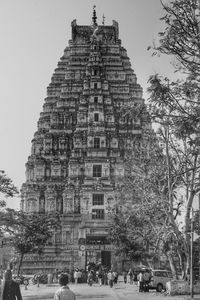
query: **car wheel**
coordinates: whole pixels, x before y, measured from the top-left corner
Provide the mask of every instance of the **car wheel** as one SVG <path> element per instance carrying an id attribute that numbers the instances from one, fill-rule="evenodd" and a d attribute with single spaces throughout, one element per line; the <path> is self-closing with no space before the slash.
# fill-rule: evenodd
<path id="1" fill-rule="evenodd" d="M 157 289 L 156 287 L 157 292 L 161 292 L 163 290 L 163 286 L 160 282 L 158 285 L 157 283 Z"/>

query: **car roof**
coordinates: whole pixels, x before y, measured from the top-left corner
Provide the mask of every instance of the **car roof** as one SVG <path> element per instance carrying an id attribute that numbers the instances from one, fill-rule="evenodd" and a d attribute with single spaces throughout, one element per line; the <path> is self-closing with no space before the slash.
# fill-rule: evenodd
<path id="1" fill-rule="evenodd" d="M 171 274 L 171 271 L 170 270 L 160 269 L 151 269 L 151 271 L 161 271 L 170 272 Z"/>

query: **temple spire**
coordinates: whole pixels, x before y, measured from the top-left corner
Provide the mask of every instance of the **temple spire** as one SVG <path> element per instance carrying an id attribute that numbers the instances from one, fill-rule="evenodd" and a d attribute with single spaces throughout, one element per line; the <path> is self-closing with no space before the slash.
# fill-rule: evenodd
<path id="1" fill-rule="evenodd" d="M 93 21 L 93 25 L 97 26 L 97 19 L 96 12 L 95 8 L 96 10 L 96 5 L 94 5 L 93 8 L 93 15 L 92 19 Z"/>
<path id="2" fill-rule="evenodd" d="M 105 18 L 104 13 L 102 18 L 103 18 L 102 24 L 105 25 Z"/>

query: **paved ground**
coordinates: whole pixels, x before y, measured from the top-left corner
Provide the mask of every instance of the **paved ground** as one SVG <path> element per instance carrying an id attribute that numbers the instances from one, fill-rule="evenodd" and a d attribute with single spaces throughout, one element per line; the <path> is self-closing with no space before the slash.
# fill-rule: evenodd
<path id="1" fill-rule="evenodd" d="M 77 285 L 73 284 L 69 285 L 70 289 L 74 291 L 76 295 L 76 299 L 95 300 L 145 300 L 186 300 L 191 298 L 188 296 L 177 296 L 171 297 L 163 295 L 165 294 L 154 292 L 156 291 L 151 291 L 148 293 L 138 293 L 138 286 L 127 284 L 122 283 L 124 282 L 120 282 L 112 288 L 108 286 L 101 286 L 101 288 L 98 284 L 94 284 L 91 288 L 86 284 L 81 284 Z M 29 285 L 26 291 L 25 288 L 22 284 L 21 289 L 23 300 L 52 300 L 54 296 L 55 291 L 59 288 L 59 284 L 54 284 L 50 286 L 46 285 L 40 285 L 38 288 L 37 285 Z M 195 295 L 196 300 L 200 298 Z"/>

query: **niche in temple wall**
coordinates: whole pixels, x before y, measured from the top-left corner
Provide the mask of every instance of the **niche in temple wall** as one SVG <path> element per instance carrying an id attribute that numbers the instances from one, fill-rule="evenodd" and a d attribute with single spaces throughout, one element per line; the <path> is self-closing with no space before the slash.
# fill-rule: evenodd
<path id="1" fill-rule="evenodd" d="M 64 137 L 60 137 L 59 140 L 59 149 L 64 151 L 66 146 L 66 141 Z"/>
<path id="2" fill-rule="evenodd" d="M 118 148 L 118 139 L 114 138 L 112 138 L 110 143 L 110 147 L 113 148 Z"/>
<path id="3" fill-rule="evenodd" d="M 79 174 L 79 166 L 76 164 L 70 164 L 69 167 L 69 176 L 78 176 Z"/>
<path id="4" fill-rule="evenodd" d="M 58 232 L 56 232 L 55 235 L 55 243 L 62 243 L 62 231 Z"/>
<path id="5" fill-rule="evenodd" d="M 44 212 L 45 210 L 45 195 L 43 194 L 41 194 L 39 198 L 39 210 L 40 212 Z"/>
<path id="6" fill-rule="evenodd" d="M 26 168 L 26 177 L 27 181 L 35 180 L 34 179 L 34 168 L 32 165 L 30 168 L 29 164 Z"/>
<path id="7" fill-rule="evenodd" d="M 64 195 L 63 206 L 63 212 L 66 213 L 72 213 L 74 210 L 74 204 L 73 202 L 74 194 L 75 193 L 71 192 L 72 193 L 65 191 Z"/>
<path id="8" fill-rule="evenodd" d="M 49 138 L 45 138 L 44 141 L 44 145 L 45 151 L 50 151 L 52 148 L 52 140 L 49 136 Z"/>
<path id="9" fill-rule="evenodd" d="M 56 210 L 56 202 L 55 198 L 51 197 L 50 197 L 48 198 L 47 199 L 47 210 L 48 212 L 52 212 Z"/>
<path id="10" fill-rule="evenodd" d="M 52 163 L 54 164 L 51 165 L 51 177 L 57 177 L 61 176 L 61 165 L 57 164 Z"/>
<path id="11" fill-rule="evenodd" d="M 80 204 L 81 208 L 81 212 L 83 213 L 87 213 L 89 208 L 89 205 L 90 197 L 89 193 L 83 193 L 82 197 L 81 198 L 81 202 Z"/>
<path id="12" fill-rule="evenodd" d="M 79 112 L 77 117 L 77 121 L 81 123 L 85 123 L 87 120 L 87 118 L 86 113 L 82 112 Z"/>
<path id="13" fill-rule="evenodd" d="M 85 80 L 84 81 L 83 87 L 85 91 L 86 90 L 89 89 L 89 82 Z"/>
<path id="14" fill-rule="evenodd" d="M 63 199 L 62 195 L 58 195 L 56 201 L 56 211 L 60 212 L 58 213 L 63 213 Z"/>
<path id="15" fill-rule="evenodd" d="M 63 238 L 62 236 L 63 243 L 67 244 L 71 244 L 72 243 L 71 232 L 71 228 L 67 229 L 63 229 Z"/>
<path id="16" fill-rule="evenodd" d="M 86 163 L 85 166 L 85 175 L 88 176 L 93 176 L 93 172 L 92 174 L 93 169 L 91 168 L 93 168 L 93 164 L 89 163 Z"/>
<path id="17" fill-rule="evenodd" d="M 115 167 L 115 176 L 124 176 L 124 168 L 123 164 L 116 164 Z"/>
<path id="18" fill-rule="evenodd" d="M 74 148 L 82 148 L 83 142 L 81 138 L 75 138 L 74 143 Z"/>
<path id="19" fill-rule="evenodd" d="M 36 165 L 34 169 L 34 171 L 35 179 L 38 180 L 36 179 L 41 180 L 43 177 L 44 179 L 45 171 L 45 166 L 43 165 Z"/>
<path id="20" fill-rule="evenodd" d="M 102 165 L 102 177 L 106 177 L 110 176 L 110 167 L 109 163 L 105 163 L 103 164 Z"/>
<path id="21" fill-rule="evenodd" d="M 34 148 L 34 154 L 40 154 L 43 148 L 43 147 L 42 143 L 35 143 Z"/>
<path id="22" fill-rule="evenodd" d="M 108 211 L 109 212 L 111 208 L 112 208 L 115 203 L 114 193 L 108 193 L 106 196 L 105 203 L 107 212 Z"/>
<path id="23" fill-rule="evenodd" d="M 127 139 L 125 143 L 126 143 L 126 149 L 132 149 L 133 147 L 133 141 L 131 139 Z"/>
<path id="24" fill-rule="evenodd" d="M 74 212 L 79 213 L 80 213 L 80 199 L 79 195 L 75 195 L 74 198 Z"/>
<path id="25" fill-rule="evenodd" d="M 112 115 L 107 115 L 106 118 L 106 122 L 109 123 L 114 123 L 114 116 Z"/>
<path id="26" fill-rule="evenodd" d="M 51 121 L 51 125 L 56 125 L 57 123 L 58 118 L 57 113 L 52 113 L 50 123 Z"/>
<path id="27" fill-rule="evenodd" d="M 36 212 L 37 210 L 37 199 L 29 198 L 31 199 L 27 199 L 26 206 L 26 211 L 29 212 Z"/>

